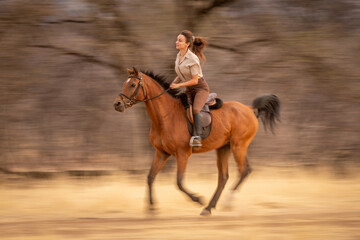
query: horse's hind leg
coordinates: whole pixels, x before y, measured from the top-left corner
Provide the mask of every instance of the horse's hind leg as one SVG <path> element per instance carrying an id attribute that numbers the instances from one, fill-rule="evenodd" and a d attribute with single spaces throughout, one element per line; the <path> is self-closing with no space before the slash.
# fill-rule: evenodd
<path id="1" fill-rule="evenodd" d="M 231 149 L 232 153 L 233 151 L 234 158 L 237 164 L 239 172 L 239 178 L 232 189 L 225 203 L 227 208 L 231 208 L 231 204 L 234 192 L 238 189 L 241 184 L 251 172 L 251 168 L 250 167 L 246 156 L 247 148 L 250 142 L 248 143 L 236 144 L 232 144 Z"/>
<path id="2" fill-rule="evenodd" d="M 167 160 L 170 156 L 169 154 L 159 150 L 156 150 L 156 151 L 152 164 L 151 168 L 148 175 L 148 179 L 149 199 L 149 205 L 150 203 L 149 209 L 152 210 L 153 210 L 153 204 L 154 206 L 152 191 L 152 185 L 156 176 L 161 169 L 162 169 L 165 164 Z"/>
<path id="3" fill-rule="evenodd" d="M 208 206 L 206 208 L 205 207 L 201 213 L 201 215 L 207 215 L 211 214 L 211 209 L 216 207 L 217 202 L 224 188 L 229 176 L 228 173 L 228 161 L 230 154 L 230 148 L 229 144 L 227 145 L 226 145 L 221 148 L 217 149 L 217 157 L 218 177 L 218 185 L 213 197 L 210 202 Z"/>
<path id="4" fill-rule="evenodd" d="M 240 174 L 238 182 L 235 185 L 232 189 L 232 191 L 236 191 L 240 185 L 251 172 L 252 171 L 248 161 L 247 156 L 245 156 L 244 162 L 245 166 L 243 165 L 239 166 L 239 174 Z"/>
<path id="5" fill-rule="evenodd" d="M 176 156 L 177 164 L 177 185 L 180 191 L 184 192 L 192 201 L 197 202 L 202 205 L 204 204 L 202 198 L 190 192 L 186 189 L 184 188 L 183 183 L 183 179 L 189 156 L 190 155 L 183 154 L 179 154 Z"/>
<path id="6" fill-rule="evenodd" d="M 231 147 L 231 151 L 233 152 L 234 158 L 237 164 L 239 172 L 239 179 L 235 185 L 232 189 L 232 191 L 236 191 L 240 185 L 249 174 L 251 171 L 246 155 L 248 146 L 249 146 L 250 141 L 246 142 L 244 142 L 236 144 L 232 144 Z"/>

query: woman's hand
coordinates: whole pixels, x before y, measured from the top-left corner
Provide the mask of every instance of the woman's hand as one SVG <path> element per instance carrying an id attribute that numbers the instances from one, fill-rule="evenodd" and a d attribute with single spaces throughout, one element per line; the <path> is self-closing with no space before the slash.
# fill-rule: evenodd
<path id="1" fill-rule="evenodd" d="M 198 84 L 198 75 L 194 75 L 192 79 L 186 82 L 178 83 L 174 83 L 179 79 L 177 78 L 171 83 L 170 88 L 172 89 L 181 88 L 179 87 L 184 87 L 193 86 Z"/>
<path id="2" fill-rule="evenodd" d="M 171 89 L 175 89 L 181 87 L 181 85 L 176 83 L 172 83 L 170 86 Z"/>

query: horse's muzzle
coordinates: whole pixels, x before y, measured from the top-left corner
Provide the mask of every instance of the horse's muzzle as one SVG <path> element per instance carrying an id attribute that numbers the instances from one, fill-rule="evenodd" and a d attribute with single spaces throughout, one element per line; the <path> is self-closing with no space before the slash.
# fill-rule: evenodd
<path id="1" fill-rule="evenodd" d="M 120 112 L 124 112 L 125 108 L 125 106 L 123 102 L 121 101 L 115 101 L 113 107 L 114 105 L 115 110 Z"/>

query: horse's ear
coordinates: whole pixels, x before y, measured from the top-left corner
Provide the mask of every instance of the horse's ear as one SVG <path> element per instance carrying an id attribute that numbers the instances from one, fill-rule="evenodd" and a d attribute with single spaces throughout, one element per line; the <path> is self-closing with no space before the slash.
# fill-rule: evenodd
<path id="1" fill-rule="evenodd" d="M 127 68 L 127 71 L 130 76 L 133 72 L 131 69 Z"/>
<path id="2" fill-rule="evenodd" d="M 133 68 L 134 75 L 138 76 L 139 74 L 138 70 L 134 67 Z"/>

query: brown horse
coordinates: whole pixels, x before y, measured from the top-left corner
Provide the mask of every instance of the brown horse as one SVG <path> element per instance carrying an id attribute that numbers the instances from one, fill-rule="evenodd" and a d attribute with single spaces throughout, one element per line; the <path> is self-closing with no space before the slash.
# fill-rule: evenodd
<path id="1" fill-rule="evenodd" d="M 149 209 L 153 209 L 154 203 L 152 193 L 152 186 L 155 178 L 170 156 L 175 156 L 177 164 L 177 187 L 194 201 L 203 204 L 202 199 L 189 191 L 183 185 L 183 177 L 187 165 L 188 159 L 192 153 L 201 153 L 216 149 L 217 155 L 218 179 L 218 186 L 209 204 L 203 210 L 201 214 L 206 215 L 211 214 L 211 209 L 215 207 L 220 196 L 228 179 L 228 161 L 231 151 L 233 154 L 239 170 L 239 179 L 231 190 L 235 191 L 250 172 L 250 168 L 247 161 L 246 156 L 247 149 L 258 129 L 258 121 L 257 117 L 261 118 L 265 127 L 268 126 L 272 129 L 273 125 L 279 118 L 279 99 L 274 95 L 266 95 L 256 98 L 253 102 L 253 107 L 247 106 L 235 101 L 225 102 L 221 108 L 212 111 L 212 129 L 210 135 L 202 141 L 202 146 L 194 148 L 189 146 L 190 135 L 188 131 L 186 115 L 183 105 L 178 96 L 179 90 L 168 89 L 170 84 L 165 78 L 149 72 L 145 73 L 139 72 L 134 67 L 133 70 L 127 69 L 129 76 L 123 85 L 123 92 L 114 100 L 114 109 L 121 112 L 139 102 L 145 102 L 146 108 L 151 121 L 150 140 L 156 151 L 148 177 L 149 201 Z"/>

